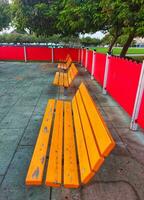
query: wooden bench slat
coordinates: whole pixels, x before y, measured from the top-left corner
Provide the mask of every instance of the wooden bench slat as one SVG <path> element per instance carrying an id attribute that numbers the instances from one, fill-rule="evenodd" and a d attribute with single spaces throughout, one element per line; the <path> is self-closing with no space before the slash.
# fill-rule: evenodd
<path id="1" fill-rule="evenodd" d="M 76 150 L 74 136 L 73 122 L 72 117 L 72 113 L 71 102 L 64 102 L 64 186 L 68 188 L 75 188 L 79 187 L 78 173 L 78 169 L 76 155 Z"/>
<path id="2" fill-rule="evenodd" d="M 75 77 L 77 75 L 78 71 L 78 70 L 74 64 L 73 63 L 73 68 L 72 69 Z"/>
<path id="3" fill-rule="evenodd" d="M 74 63 L 72 63 L 70 70 L 71 81 L 72 83 L 72 81 L 78 73 L 78 71 Z"/>
<path id="4" fill-rule="evenodd" d="M 65 70 L 69 68 L 72 62 L 72 58 L 71 60 L 70 56 L 66 64 L 63 69 L 65 69 Z"/>
<path id="5" fill-rule="evenodd" d="M 62 86 L 63 86 L 63 80 L 64 82 L 63 77 L 63 72 L 60 72 L 59 81 L 59 85 Z"/>
<path id="6" fill-rule="evenodd" d="M 89 157 L 90 164 L 91 166 L 91 170 L 97 171 L 101 165 L 103 163 L 104 159 L 100 154 L 95 141 L 92 129 L 91 128 L 87 114 L 79 91 L 77 91 L 76 96 L 77 103 L 80 115 L 82 125 L 84 133 L 85 140 L 88 153 Z"/>
<path id="7" fill-rule="evenodd" d="M 72 106 L 74 122 L 76 138 L 77 147 L 79 163 L 80 170 L 80 174 L 81 182 L 85 184 L 91 179 L 94 174 L 95 173 L 91 170 L 88 156 L 87 151 L 87 149 L 85 143 L 83 132 L 80 118 L 76 101 L 76 100 L 75 96 L 72 101 Z"/>
<path id="8" fill-rule="evenodd" d="M 71 74 L 71 67 L 68 72 L 68 82 L 70 86 L 72 81 Z"/>
<path id="9" fill-rule="evenodd" d="M 49 158 L 47 170 L 46 181 L 45 183 L 47 186 L 60 187 L 62 180 L 62 149 L 63 141 L 62 143 L 63 137 L 63 101 L 58 100 L 56 104 L 56 111 L 55 115 L 53 131 L 52 135 L 52 139 L 51 144 Z"/>
<path id="10" fill-rule="evenodd" d="M 54 85 L 58 85 L 59 81 L 59 77 L 60 73 L 58 72 L 56 72 L 53 83 Z"/>
<path id="11" fill-rule="evenodd" d="M 38 137 L 34 151 L 30 165 L 28 171 L 26 178 L 26 182 L 25 180 L 26 185 L 41 185 L 42 183 L 43 174 L 46 157 L 48 144 L 49 142 L 50 130 L 51 130 L 53 114 L 54 110 L 55 100 L 51 99 L 52 100 L 49 100 L 47 105 L 43 120 Z"/>
<path id="12" fill-rule="evenodd" d="M 100 151 L 101 155 L 106 156 L 107 156 L 114 147 L 115 145 L 115 143 L 110 134 L 101 115 L 95 105 L 84 84 L 81 84 L 80 88 L 81 96 L 82 94 L 84 104 L 87 111 L 88 116 L 91 123 L 91 125 L 95 134 L 95 137 Z"/>
<path id="13" fill-rule="evenodd" d="M 64 87 L 68 87 L 69 86 L 67 73 L 64 73 Z"/>

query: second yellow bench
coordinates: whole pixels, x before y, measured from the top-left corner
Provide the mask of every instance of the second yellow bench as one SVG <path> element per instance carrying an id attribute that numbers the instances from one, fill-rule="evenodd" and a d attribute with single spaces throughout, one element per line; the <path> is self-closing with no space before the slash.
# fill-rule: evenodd
<path id="1" fill-rule="evenodd" d="M 53 83 L 54 85 L 66 87 L 66 88 L 70 86 L 72 82 L 78 73 L 78 70 L 74 63 L 72 63 L 67 72 L 56 72 Z"/>

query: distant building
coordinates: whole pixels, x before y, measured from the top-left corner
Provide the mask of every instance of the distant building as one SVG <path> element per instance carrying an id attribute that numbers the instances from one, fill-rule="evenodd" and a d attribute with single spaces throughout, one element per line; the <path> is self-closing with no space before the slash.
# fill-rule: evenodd
<path id="1" fill-rule="evenodd" d="M 133 40 L 136 42 L 136 46 L 139 47 L 144 47 L 144 38 L 140 37 L 138 37 Z"/>

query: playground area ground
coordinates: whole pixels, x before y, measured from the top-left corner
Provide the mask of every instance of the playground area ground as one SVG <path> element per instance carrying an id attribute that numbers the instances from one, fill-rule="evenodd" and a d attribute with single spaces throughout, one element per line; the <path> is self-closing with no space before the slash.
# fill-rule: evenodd
<path id="1" fill-rule="evenodd" d="M 70 88 L 65 92 L 63 88 L 56 87 L 52 85 L 54 75 L 57 70 L 56 64 L 40 63 L 5 62 L 0 62 L 0 200 L 144 200 L 144 130 L 139 129 L 138 131 L 134 132 L 129 130 L 130 118 L 122 108 L 108 95 L 102 95 L 102 89 L 96 81 L 90 79 L 90 74 L 79 66 L 79 74 Z M 78 189 L 66 189 L 62 187 L 57 189 L 44 186 L 38 187 L 26 187 L 24 182 L 35 144 L 38 135 L 44 112 L 48 99 L 52 98 L 71 99 L 75 93 L 81 81 L 85 83 L 105 120 L 108 127 L 116 142 L 116 147 L 106 159 L 100 170 L 96 174 L 90 183 Z"/>

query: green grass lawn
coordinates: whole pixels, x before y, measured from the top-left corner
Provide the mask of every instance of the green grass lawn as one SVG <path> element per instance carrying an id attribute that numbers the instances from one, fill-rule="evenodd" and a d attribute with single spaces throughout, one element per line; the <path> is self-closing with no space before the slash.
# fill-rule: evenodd
<path id="1" fill-rule="evenodd" d="M 144 54 L 144 48 L 129 48 L 127 54 Z M 97 48 L 93 48 L 91 49 L 95 49 L 98 51 L 96 52 L 107 53 L 108 49 L 107 47 L 95 47 Z M 120 54 L 122 48 L 113 48 L 113 54 Z"/>

